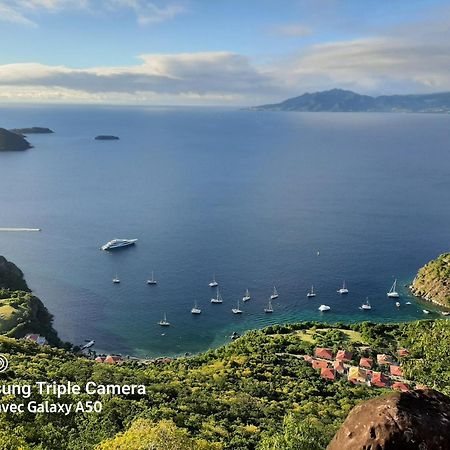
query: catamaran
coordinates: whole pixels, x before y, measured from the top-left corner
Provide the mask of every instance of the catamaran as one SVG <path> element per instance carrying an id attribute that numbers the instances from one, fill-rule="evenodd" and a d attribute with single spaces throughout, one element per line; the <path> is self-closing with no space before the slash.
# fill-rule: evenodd
<path id="1" fill-rule="evenodd" d="M 366 301 L 361 305 L 360 309 L 363 310 L 371 310 L 371 306 L 368 299 L 366 299 Z"/>
<path id="2" fill-rule="evenodd" d="M 389 291 L 387 294 L 387 297 L 394 298 L 399 298 L 399 293 L 396 291 L 397 279 L 395 279 L 394 282 Z"/>
<path id="3" fill-rule="evenodd" d="M 223 301 L 222 297 L 219 291 L 219 289 L 217 286 L 217 290 L 216 297 L 211 299 L 211 303 L 215 304 L 222 303 Z"/>
<path id="4" fill-rule="evenodd" d="M 278 297 L 278 293 L 276 287 L 274 286 L 273 292 L 271 296 L 270 297 L 273 301 L 273 299 L 277 299 Z"/>
<path id="5" fill-rule="evenodd" d="M 170 326 L 170 324 L 167 320 L 166 313 L 164 313 L 164 318 L 157 323 L 161 326 L 165 326 L 164 327 Z"/>
<path id="6" fill-rule="evenodd" d="M 237 304 L 237 308 L 233 308 L 232 310 L 233 314 L 242 314 L 243 311 L 240 309 L 239 300 L 238 298 Z"/>
<path id="7" fill-rule="evenodd" d="M 250 293 L 248 289 L 247 288 L 244 296 L 244 297 L 241 299 L 245 302 L 251 299 Z"/>
<path id="8" fill-rule="evenodd" d="M 154 273 L 152 270 L 152 274 L 151 279 L 149 279 L 147 280 L 147 284 L 152 285 L 156 285 L 157 283 L 157 282 L 154 278 Z"/>
<path id="9" fill-rule="evenodd" d="M 194 314 L 199 314 L 201 313 L 201 309 L 197 307 L 197 301 L 195 301 L 194 307 L 191 309 L 191 313 Z"/>
<path id="10" fill-rule="evenodd" d="M 112 280 L 112 282 L 115 284 L 119 284 L 120 282 L 120 278 L 119 280 L 117 272 L 115 276 Z"/>
<path id="11" fill-rule="evenodd" d="M 324 312 L 330 310 L 331 308 L 330 306 L 322 304 L 322 305 L 319 306 L 318 310 L 322 312 Z"/>
<path id="12" fill-rule="evenodd" d="M 213 276 L 213 279 L 209 284 L 210 287 L 217 287 L 218 285 L 218 283 L 215 278 L 215 273 Z"/>
<path id="13" fill-rule="evenodd" d="M 308 292 L 306 296 L 309 297 L 315 297 L 316 295 L 315 291 L 314 293 L 314 288 L 315 287 L 311 286 L 311 290 Z"/>
<path id="14" fill-rule="evenodd" d="M 264 309 L 264 312 L 267 313 L 273 313 L 273 309 L 272 305 L 271 300 L 269 297 L 268 307 Z"/>
<path id="15" fill-rule="evenodd" d="M 348 290 L 346 286 L 345 280 L 344 279 L 342 288 L 340 288 L 337 292 L 340 294 L 348 294 L 349 291 Z"/>

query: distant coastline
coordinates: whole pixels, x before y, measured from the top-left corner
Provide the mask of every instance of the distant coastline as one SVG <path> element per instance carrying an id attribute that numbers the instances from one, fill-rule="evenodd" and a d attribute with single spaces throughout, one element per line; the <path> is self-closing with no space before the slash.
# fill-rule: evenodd
<path id="1" fill-rule="evenodd" d="M 433 113 L 450 114 L 450 92 L 426 94 L 404 95 L 384 95 L 375 97 L 359 94 L 352 91 L 339 89 L 333 89 L 325 91 L 304 94 L 296 97 L 290 98 L 279 103 L 256 106 L 246 109 L 261 111 L 328 112 L 379 112 L 404 113 L 408 112 L 423 113 Z"/>

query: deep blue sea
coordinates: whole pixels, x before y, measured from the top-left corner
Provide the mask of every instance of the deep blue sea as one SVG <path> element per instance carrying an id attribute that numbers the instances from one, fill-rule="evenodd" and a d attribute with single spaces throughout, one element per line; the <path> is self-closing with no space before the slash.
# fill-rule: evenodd
<path id="1" fill-rule="evenodd" d="M 404 321 L 423 317 L 424 303 L 410 298 L 404 285 L 410 282 L 420 266 L 450 248 L 450 115 L 262 112 L 207 108 L 67 107 L 0 107 L 0 127 L 47 126 L 56 134 L 28 136 L 35 148 L 24 152 L 0 153 L 0 227 L 40 227 L 41 233 L 0 233 L 0 252 L 24 271 L 27 281 L 55 317 L 55 326 L 61 337 L 76 344 L 95 338 L 97 350 L 144 356 L 174 355 L 205 350 L 228 341 L 230 334 L 271 324 L 305 320 L 344 321 Z M 99 250 L 100 245 L 115 237 L 140 239 L 135 247 L 112 253 Z M 224 300 L 222 305 L 210 305 L 213 290 L 207 286 L 215 272 Z M 398 277 L 402 307 L 385 297 L 394 277 Z M 274 284 L 280 293 L 271 316 L 263 312 Z M 244 312 L 240 317 L 230 312 L 249 287 L 253 298 L 241 306 Z M 97 134 L 116 134 L 121 141 L 94 141 Z M 345 278 L 350 294 L 340 297 L 336 292 Z M 358 308 L 367 296 L 374 309 L 365 313 Z M 157 325 L 165 311 L 172 326 L 164 329 Z M 189 314 L 195 300 L 203 311 L 198 317 Z M 305 295 L 313 283 L 318 296 L 308 300 Z M 159 285 L 145 284 L 153 269 Z M 317 308 L 322 303 L 332 306 L 328 313 L 320 313 Z M 440 311 L 426 303 L 434 318 Z M 117 271 L 121 285 L 110 282 Z"/>

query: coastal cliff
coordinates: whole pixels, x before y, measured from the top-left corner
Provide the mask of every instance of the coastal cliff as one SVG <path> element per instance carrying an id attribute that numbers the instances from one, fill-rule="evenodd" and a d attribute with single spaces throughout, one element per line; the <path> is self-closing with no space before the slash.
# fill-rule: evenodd
<path id="1" fill-rule="evenodd" d="M 30 333 L 36 333 L 45 337 L 49 343 L 58 346 L 62 344 L 56 332 L 53 327 L 53 317 L 40 299 L 32 294 L 24 278 L 23 273 L 17 266 L 0 255 L 0 334 L 10 337 L 21 338 Z"/>
<path id="2" fill-rule="evenodd" d="M 411 292 L 415 295 L 442 306 L 450 307 L 450 253 L 444 253 L 434 260 L 431 261 L 421 268 L 418 273 L 411 286 Z"/>
<path id="3" fill-rule="evenodd" d="M 32 147 L 30 143 L 21 135 L 7 130 L 3 128 L 0 128 L 0 151 L 17 151 L 26 150 Z"/>

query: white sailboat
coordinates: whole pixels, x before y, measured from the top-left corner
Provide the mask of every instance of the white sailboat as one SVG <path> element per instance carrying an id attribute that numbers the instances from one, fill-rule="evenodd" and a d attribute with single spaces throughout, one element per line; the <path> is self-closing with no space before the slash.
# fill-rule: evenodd
<path id="1" fill-rule="evenodd" d="M 117 284 L 121 283 L 120 282 L 120 279 L 118 277 L 117 271 L 116 274 L 114 278 L 112 279 L 112 283 Z"/>
<path id="2" fill-rule="evenodd" d="M 273 292 L 270 298 L 273 300 L 273 299 L 277 299 L 279 295 L 278 294 L 276 287 L 274 286 Z"/>
<path id="3" fill-rule="evenodd" d="M 372 308 L 370 304 L 368 299 L 366 299 L 366 301 L 361 305 L 360 309 L 363 310 L 371 310 Z"/>
<path id="4" fill-rule="evenodd" d="M 425 309 L 422 310 L 424 314 L 430 314 L 430 311 Z"/>
<path id="5" fill-rule="evenodd" d="M 245 302 L 251 299 L 251 297 L 250 293 L 248 289 L 247 288 L 244 296 L 244 297 L 241 299 Z"/>
<path id="6" fill-rule="evenodd" d="M 215 273 L 213 276 L 213 280 L 209 283 L 209 287 L 217 287 L 218 285 L 218 283 L 215 278 Z"/>
<path id="7" fill-rule="evenodd" d="M 164 318 L 158 322 L 159 325 L 165 327 L 170 326 L 170 322 L 167 321 L 166 313 L 164 313 Z"/>
<path id="8" fill-rule="evenodd" d="M 316 295 L 316 293 L 314 291 L 314 286 L 311 286 L 311 290 L 308 292 L 306 296 L 309 298 L 311 297 L 315 297 Z"/>
<path id="9" fill-rule="evenodd" d="M 157 282 L 154 278 L 154 273 L 152 270 L 152 274 L 151 279 L 149 279 L 147 280 L 147 284 L 152 285 L 156 285 L 157 283 Z"/>
<path id="10" fill-rule="evenodd" d="M 318 310 L 322 312 L 328 311 L 332 308 L 330 306 L 322 304 L 322 305 L 319 306 Z"/>
<path id="11" fill-rule="evenodd" d="M 242 314 L 243 311 L 240 308 L 239 300 L 238 298 L 237 304 L 237 308 L 233 308 L 232 310 L 233 314 Z"/>
<path id="12" fill-rule="evenodd" d="M 349 291 L 348 290 L 346 286 L 345 280 L 344 279 L 342 288 L 340 288 L 337 292 L 340 294 L 348 294 Z"/>
<path id="13" fill-rule="evenodd" d="M 198 308 L 197 301 L 195 301 L 194 306 L 191 310 L 191 313 L 194 314 L 200 314 L 202 309 Z"/>
<path id="14" fill-rule="evenodd" d="M 215 297 L 211 299 L 211 303 L 215 304 L 222 303 L 223 301 L 222 297 L 219 291 L 219 289 L 217 286 L 217 290 L 216 297 Z"/>
<path id="15" fill-rule="evenodd" d="M 397 279 L 395 279 L 394 282 L 389 291 L 387 294 L 387 297 L 392 298 L 398 298 L 400 297 L 398 292 L 396 291 Z"/>
<path id="16" fill-rule="evenodd" d="M 269 298 L 268 307 L 264 309 L 264 312 L 267 313 L 273 313 L 273 307 L 271 302 L 271 298 Z"/>

